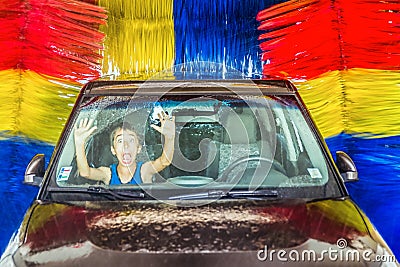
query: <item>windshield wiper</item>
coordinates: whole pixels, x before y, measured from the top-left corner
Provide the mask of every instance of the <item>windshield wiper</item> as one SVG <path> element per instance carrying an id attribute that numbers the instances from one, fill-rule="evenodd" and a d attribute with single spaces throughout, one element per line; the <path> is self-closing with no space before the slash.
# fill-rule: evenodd
<path id="1" fill-rule="evenodd" d="M 137 191 L 118 191 L 111 189 L 106 188 L 99 186 L 89 186 L 86 191 L 95 194 L 99 194 L 112 196 L 114 198 L 120 200 L 136 198 L 145 198 L 145 194 L 143 192 Z"/>
<path id="2" fill-rule="evenodd" d="M 222 198 L 253 199 L 257 200 L 261 199 L 272 198 L 277 198 L 279 195 L 276 190 L 256 190 L 252 191 L 246 190 L 233 190 L 229 191 L 219 190 L 210 190 L 212 191 L 191 194 L 187 194 L 174 196 L 169 197 L 170 200 L 184 200 L 203 199 L 218 198 Z"/>
<path id="3" fill-rule="evenodd" d="M 81 193 L 98 194 L 106 197 L 113 200 L 126 200 L 138 198 L 145 198 L 145 194 L 143 192 L 139 191 L 126 191 L 111 189 L 99 186 L 91 186 L 82 188 L 77 187 L 73 187 L 53 188 L 48 188 L 49 193 Z"/>

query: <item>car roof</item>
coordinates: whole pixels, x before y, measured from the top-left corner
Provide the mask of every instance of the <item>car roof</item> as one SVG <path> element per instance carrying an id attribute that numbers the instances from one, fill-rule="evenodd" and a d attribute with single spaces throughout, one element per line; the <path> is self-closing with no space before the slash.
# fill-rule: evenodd
<path id="1" fill-rule="evenodd" d="M 265 95 L 278 94 L 291 94 L 295 93 L 296 89 L 293 84 L 286 80 L 258 80 L 244 79 L 242 80 L 148 80 L 144 81 L 134 80 L 98 80 L 89 82 L 83 89 L 83 93 L 86 95 L 107 95 L 142 94 L 183 94 L 187 95 L 198 94 L 216 94 L 225 93 L 240 94 L 260 94 L 260 92 Z"/>

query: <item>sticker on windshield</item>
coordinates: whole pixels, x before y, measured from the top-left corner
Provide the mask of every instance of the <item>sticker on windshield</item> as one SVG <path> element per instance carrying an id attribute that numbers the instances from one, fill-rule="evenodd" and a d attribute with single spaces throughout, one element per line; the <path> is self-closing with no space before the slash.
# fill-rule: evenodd
<path id="1" fill-rule="evenodd" d="M 63 167 L 61 168 L 59 173 L 57 177 L 57 181 L 67 181 L 69 177 L 72 170 L 72 166 L 66 166 L 68 167 Z"/>
<path id="2" fill-rule="evenodd" d="M 312 179 L 313 178 L 322 178 L 322 176 L 318 168 L 307 168 L 308 171 Z"/>

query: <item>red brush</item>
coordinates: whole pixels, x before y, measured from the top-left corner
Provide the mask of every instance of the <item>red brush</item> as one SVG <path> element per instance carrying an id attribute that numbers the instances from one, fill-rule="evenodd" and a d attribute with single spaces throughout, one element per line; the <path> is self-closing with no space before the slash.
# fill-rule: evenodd
<path id="1" fill-rule="evenodd" d="M 267 32 L 260 35 L 259 39 L 264 41 L 260 46 L 263 52 L 262 59 L 265 63 L 262 71 L 265 76 L 297 78 L 312 78 L 328 71 L 335 70 L 342 70 L 352 68 L 398 69 L 400 65 L 400 3 L 396 1 L 379 2 L 368 0 L 349 1 L 343 0 L 330 1 L 326 0 L 321 1 L 309 0 L 307 1 L 289 1 L 259 12 L 257 19 L 261 21 L 259 29 Z"/>
<path id="2" fill-rule="evenodd" d="M 21 52 L 20 41 L 20 29 L 22 29 L 24 24 L 23 13 L 23 6 L 22 1 L 12 1 L 2 0 L 0 6 L 0 25 L 2 26 L 0 29 L 0 70 L 14 68 L 16 64 L 18 64 Z"/>
<path id="3" fill-rule="evenodd" d="M 105 35 L 99 32 L 98 28 L 100 24 L 105 24 L 107 16 L 103 8 L 82 1 L 64 0 L 28 0 L 0 6 L 0 13 L 4 15 L 0 21 L 2 27 L 0 31 L 0 55 L 1 59 L 0 70 L 15 68 L 32 70 L 39 73 L 66 79 L 77 81 L 92 79 L 100 76 L 101 64 L 100 66 L 102 43 Z"/>

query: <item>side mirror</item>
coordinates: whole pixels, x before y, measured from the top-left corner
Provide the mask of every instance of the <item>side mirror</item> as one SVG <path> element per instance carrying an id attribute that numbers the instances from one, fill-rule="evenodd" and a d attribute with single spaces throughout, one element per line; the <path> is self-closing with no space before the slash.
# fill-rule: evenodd
<path id="1" fill-rule="evenodd" d="M 359 180 L 358 176 L 358 172 L 354 163 L 350 157 L 349 155 L 342 151 L 337 151 L 336 154 L 336 164 L 345 183 L 346 182 L 352 182 L 357 181 Z"/>
<path id="2" fill-rule="evenodd" d="M 36 186 L 40 186 L 41 183 L 43 179 L 45 172 L 45 158 L 44 154 L 37 154 L 32 158 L 25 171 L 24 179 L 24 183 L 30 185 Z"/>

